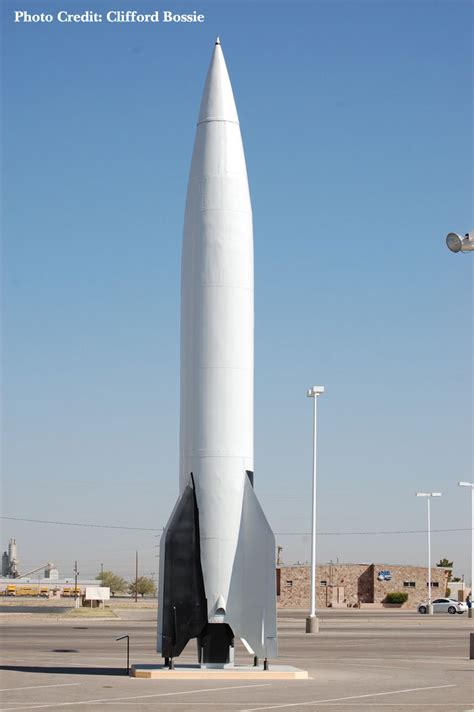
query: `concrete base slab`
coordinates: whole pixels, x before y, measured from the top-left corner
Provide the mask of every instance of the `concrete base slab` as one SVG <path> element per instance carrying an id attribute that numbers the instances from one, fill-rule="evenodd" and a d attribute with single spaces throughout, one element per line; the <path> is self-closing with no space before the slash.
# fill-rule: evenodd
<path id="1" fill-rule="evenodd" d="M 198 665 L 177 665 L 171 670 L 165 665 L 136 664 L 131 667 L 130 676 L 138 678 L 159 679 L 188 680 L 192 679 L 197 680 L 253 680 L 257 679 L 274 680 L 295 680 L 308 679 L 308 672 L 291 666 L 269 664 L 269 670 L 264 670 L 262 666 L 251 666 L 237 665 L 233 668 L 217 669 L 202 668 Z"/>

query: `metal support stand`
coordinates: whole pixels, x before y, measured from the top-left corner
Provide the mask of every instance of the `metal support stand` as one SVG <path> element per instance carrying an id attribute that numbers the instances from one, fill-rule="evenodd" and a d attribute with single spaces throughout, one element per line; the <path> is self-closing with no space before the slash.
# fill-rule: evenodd
<path id="1" fill-rule="evenodd" d="M 268 660 L 266 657 L 264 660 L 263 667 L 264 671 L 268 671 L 269 669 Z"/>
<path id="2" fill-rule="evenodd" d="M 127 640 L 127 654 L 126 652 L 127 657 L 127 661 L 126 674 L 129 675 L 130 671 L 129 647 L 129 635 L 125 635 L 116 639 L 116 641 L 119 641 L 125 639 Z"/>
<path id="3" fill-rule="evenodd" d="M 202 654 L 200 662 L 203 667 L 222 667 L 234 665 L 234 636 L 232 630 L 228 624 L 211 624 L 206 626 L 198 641 L 198 645 L 200 645 Z"/>
<path id="4" fill-rule="evenodd" d="M 256 656 L 254 656 L 254 664 L 253 662 L 254 667 L 258 667 L 259 663 L 258 657 Z"/>

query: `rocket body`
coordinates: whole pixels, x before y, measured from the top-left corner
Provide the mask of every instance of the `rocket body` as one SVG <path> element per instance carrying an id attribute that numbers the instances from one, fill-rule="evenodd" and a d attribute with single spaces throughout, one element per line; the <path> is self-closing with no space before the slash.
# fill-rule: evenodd
<path id="1" fill-rule="evenodd" d="M 246 167 L 239 124 L 231 87 L 220 45 L 216 46 L 201 105 L 189 181 L 185 219 L 182 261 L 180 489 L 187 485 L 190 472 L 194 472 L 200 517 L 201 551 L 209 615 L 214 615 L 219 595 L 227 600 L 229 573 L 235 555 L 246 471 L 253 471 L 253 319 L 254 313 L 252 216 Z"/>
<path id="2" fill-rule="evenodd" d="M 253 393 L 254 287 L 252 214 L 245 159 L 238 117 L 231 86 L 220 44 L 216 43 L 201 102 L 187 193 L 182 254 L 181 301 L 180 497 L 162 538 L 159 620 L 158 650 L 165 655 L 177 654 L 176 634 L 186 626 L 176 619 L 176 600 L 182 600 L 181 618 L 191 620 L 187 630 L 200 641 L 213 623 L 230 627 L 233 636 L 242 638 L 249 651 L 264 657 L 276 656 L 276 602 L 275 595 L 274 538 L 253 490 Z M 181 556 L 178 540 L 184 538 L 188 558 L 190 547 L 196 549 L 194 557 L 176 574 L 177 559 Z M 176 581 L 190 579 L 185 567 L 194 571 L 191 577 L 195 589 L 188 602 Z M 183 522 L 194 518 L 194 530 L 185 535 Z M 182 514 L 185 499 L 188 515 Z M 173 616 L 165 610 L 171 607 Z"/>

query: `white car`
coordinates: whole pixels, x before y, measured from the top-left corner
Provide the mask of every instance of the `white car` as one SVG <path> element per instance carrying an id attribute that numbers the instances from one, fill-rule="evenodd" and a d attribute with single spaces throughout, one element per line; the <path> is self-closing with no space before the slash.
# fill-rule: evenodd
<path id="1" fill-rule="evenodd" d="M 434 613 L 448 613 L 453 614 L 457 613 L 461 614 L 469 610 L 466 603 L 457 601 L 455 599 L 443 598 L 438 598 L 432 602 Z M 423 603 L 418 606 L 418 611 L 420 614 L 424 614 L 428 612 L 428 603 Z"/>

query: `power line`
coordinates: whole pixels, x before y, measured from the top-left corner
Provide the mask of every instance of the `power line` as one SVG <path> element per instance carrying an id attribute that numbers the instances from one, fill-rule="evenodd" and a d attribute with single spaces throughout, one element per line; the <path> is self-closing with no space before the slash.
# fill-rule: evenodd
<path id="1" fill-rule="evenodd" d="M 138 531 L 146 531 L 161 532 L 162 528 L 158 529 L 154 528 L 140 527 L 136 527 L 99 524 L 95 523 L 86 523 L 68 522 L 45 520 L 33 519 L 16 517 L 0 516 L 1 519 L 34 523 L 49 524 L 64 526 L 86 527 L 91 528 L 97 528 L 114 529 Z"/>
<path id="2" fill-rule="evenodd" d="M 86 523 L 55 521 L 5 516 L 0 516 L 0 519 L 63 526 L 70 526 L 90 528 L 99 528 L 119 530 L 138 531 L 162 532 L 164 528 L 138 527 L 133 527 L 121 525 L 111 525 L 92 523 Z M 318 536 L 334 536 L 357 535 L 388 535 L 411 534 L 427 534 L 427 529 L 419 530 L 398 530 L 376 531 L 355 531 L 333 532 L 317 532 Z M 447 533 L 471 531 L 471 528 L 450 528 L 446 529 L 431 529 L 431 533 Z M 275 536 L 310 536 L 312 532 L 275 532 Z"/>
<path id="3" fill-rule="evenodd" d="M 323 532 L 317 531 L 317 536 L 333 536 L 356 535 L 382 535 L 405 534 L 426 534 L 428 530 L 423 529 L 421 530 L 399 530 L 377 531 L 355 531 L 333 532 Z M 438 529 L 431 528 L 431 533 L 443 533 L 458 532 L 471 531 L 471 528 Z M 276 532 L 273 534 L 280 536 L 310 536 L 312 532 Z"/>

